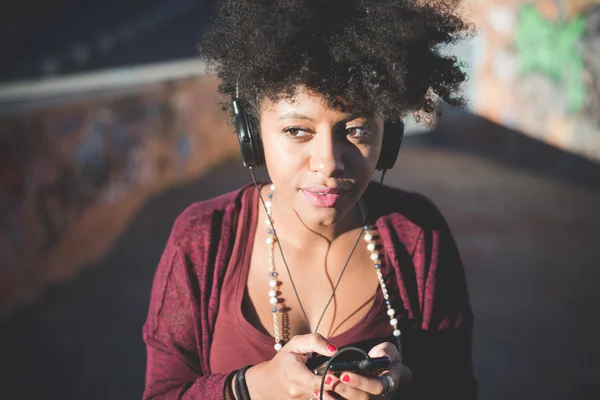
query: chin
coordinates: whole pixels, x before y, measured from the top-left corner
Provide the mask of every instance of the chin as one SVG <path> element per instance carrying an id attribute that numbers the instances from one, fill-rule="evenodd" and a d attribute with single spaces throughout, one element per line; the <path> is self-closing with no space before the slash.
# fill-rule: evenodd
<path id="1" fill-rule="evenodd" d="M 304 222 L 314 226 L 331 226 L 337 224 L 346 215 L 348 210 L 344 206 L 343 210 L 341 207 L 315 207 L 310 205 L 302 207 L 302 212 L 299 214 Z"/>

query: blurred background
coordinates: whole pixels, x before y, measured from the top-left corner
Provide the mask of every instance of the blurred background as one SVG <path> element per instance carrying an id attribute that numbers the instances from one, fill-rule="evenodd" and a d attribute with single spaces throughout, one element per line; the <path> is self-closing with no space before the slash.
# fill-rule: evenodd
<path id="1" fill-rule="evenodd" d="M 5 399 L 140 399 L 144 383 L 145 351 L 141 337 L 154 271 L 175 217 L 189 204 L 232 190 L 251 181 L 241 165 L 234 134 L 218 112 L 217 80 L 205 74 L 205 65 L 196 55 L 196 41 L 214 11 L 214 1 L 188 0 L 53 0 L 21 0 L 4 6 L 0 18 L 0 283 L 0 398 Z M 426 130 L 412 123 L 396 167 L 388 174 L 387 183 L 432 197 L 448 219 L 464 259 L 476 321 L 474 347 L 481 399 L 600 399 L 600 291 L 600 0 L 469 0 L 465 11 L 478 27 L 478 36 L 452 49 L 464 63 L 471 77 L 466 88 L 471 104 L 468 110 L 447 109 L 435 129 Z"/>

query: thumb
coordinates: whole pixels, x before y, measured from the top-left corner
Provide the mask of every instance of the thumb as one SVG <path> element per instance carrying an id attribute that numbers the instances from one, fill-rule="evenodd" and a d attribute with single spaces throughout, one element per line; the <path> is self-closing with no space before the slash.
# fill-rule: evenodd
<path id="1" fill-rule="evenodd" d="M 313 352 L 324 356 L 332 356 L 337 352 L 337 348 L 329 343 L 321 334 L 307 334 L 305 335 L 299 335 L 294 337 L 284 346 L 282 350 L 299 355 L 304 355 L 307 359 Z"/>
<path id="2" fill-rule="evenodd" d="M 394 344 L 387 342 L 378 344 L 369 351 L 368 356 L 372 358 L 377 357 L 383 357 L 387 356 L 393 361 L 400 361 L 400 356 L 398 350 Z"/>

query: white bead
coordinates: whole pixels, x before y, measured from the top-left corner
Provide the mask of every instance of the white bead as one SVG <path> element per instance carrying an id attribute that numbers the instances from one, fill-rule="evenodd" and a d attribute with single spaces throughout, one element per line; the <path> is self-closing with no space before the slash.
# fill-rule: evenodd
<path id="1" fill-rule="evenodd" d="M 270 185 L 270 190 L 273 191 L 275 190 L 275 185 L 273 184 Z"/>
<path id="2" fill-rule="evenodd" d="M 390 325 L 394 326 L 398 324 L 398 320 L 395 318 L 394 318 L 390 320 Z"/>
<path id="3" fill-rule="evenodd" d="M 269 226 L 271 225 L 271 222 L 268 218 L 265 220 L 265 224 Z"/>
<path id="4" fill-rule="evenodd" d="M 274 345 L 274 349 L 277 351 L 281 350 L 283 346 L 282 347 L 281 343 L 277 343 Z"/>
<path id="5" fill-rule="evenodd" d="M 367 249 L 370 251 L 371 251 L 375 250 L 376 246 L 374 243 L 370 243 L 367 245 Z"/>
<path id="6" fill-rule="evenodd" d="M 368 233 L 367 232 L 364 236 L 364 240 L 368 242 L 370 242 L 372 239 L 372 235 Z"/>
<path id="7" fill-rule="evenodd" d="M 274 241 L 273 237 L 269 236 L 266 238 L 266 242 L 269 246 L 270 245 L 274 243 Z"/>
<path id="8" fill-rule="evenodd" d="M 271 201 L 265 201 L 265 207 L 269 209 L 270 209 L 272 205 Z"/>
<path id="9" fill-rule="evenodd" d="M 276 297 L 277 293 L 275 290 L 270 290 L 268 293 L 269 297 Z M 389 312 L 388 313 L 389 315 Z"/>
<path id="10" fill-rule="evenodd" d="M 385 300 L 389 300 L 389 294 L 384 294 L 384 298 Z"/>
<path id="11" fill-rule="evenodd" d="M 399 337 L 401 335 L 401 331 L 397 329 L 396 328 L 393 332 L 393 334 L 395 337 Z"/>
<path id="12" fill-rule="evenodd" d="M 387 313 L 390 317 L 395 315 L 395 310 L 393 309 L 388 309 Z"/>
<path id="13" fill-rule="evenodd" d="M 379 258 L 379 253 L 377 252 L 373 252 L 370 257 L 372 259 L 370 260 L 377 261 Z"/>
<path id="14" fill-rule="evenodd" d="M 273 288 L 277 287 L 277 281 L 275 280 L 270 280 L 269 282 L 269 286 Z"/>
<path id="15" fill-rule="evenodd" d="M 276 297 L 271 297 L 270 300 L 269 300 L 272 305 L 278 304 L 277 303 L 278 301 Z"/>

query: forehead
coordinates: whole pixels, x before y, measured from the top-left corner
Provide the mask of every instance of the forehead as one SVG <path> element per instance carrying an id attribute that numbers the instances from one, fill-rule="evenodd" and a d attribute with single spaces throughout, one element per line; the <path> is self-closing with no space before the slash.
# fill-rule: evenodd
<path id="1" fill-rule="evenodd" d="M 298 87 L 292 96 L 286 97 L 273 101 L 267 99 L 261 102 L 260 109 L 261 115 L 266 116 L 273 116 L 280 119 L 294 118 L 294 116 L 302 115 L 307 116 L 315 116 L 346 117 L 350 115 L 354 115 L 366 117 L 370 117 L 373 115 L 368 111 L 358 109 L 349 105 L 343 101 L 331 101 L 321 94 L 313 90 L 308 89 L 304 87 Z"/>

